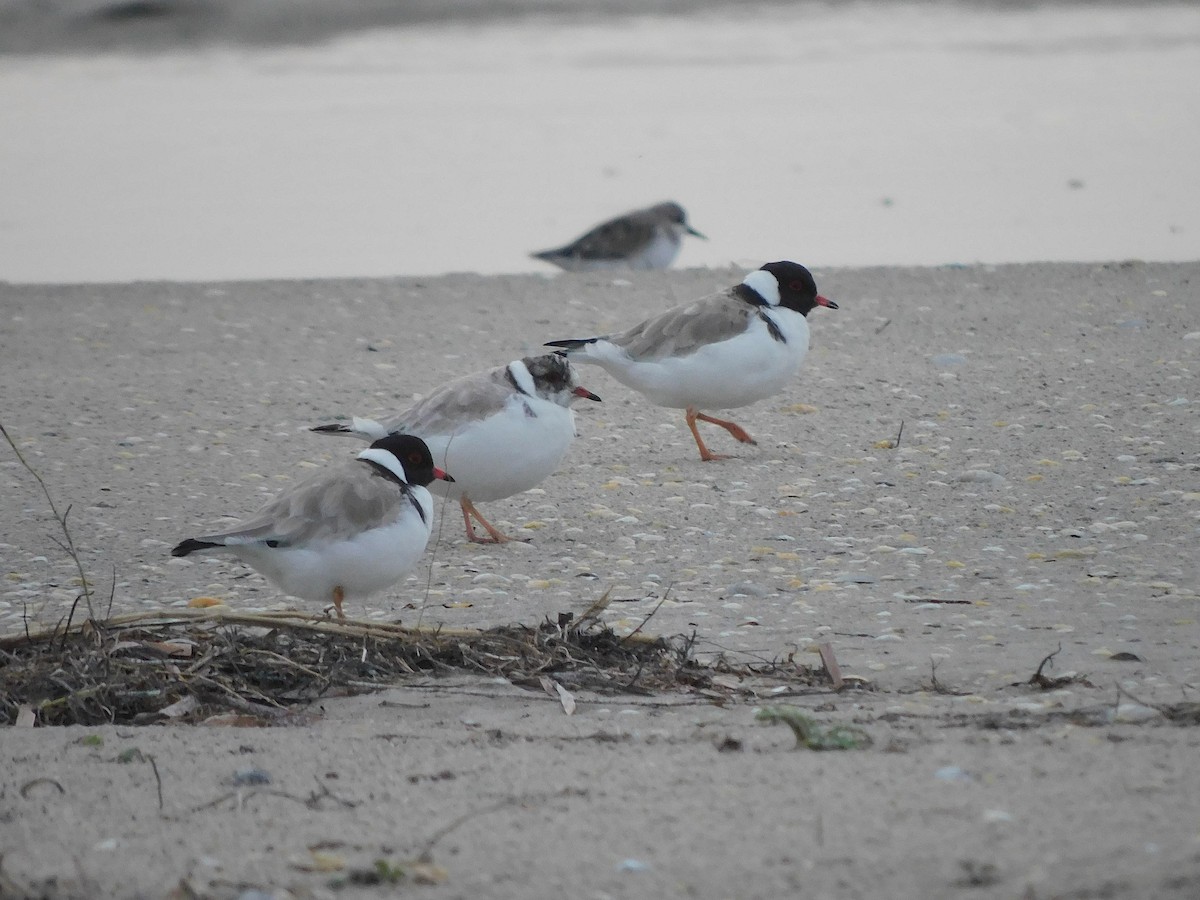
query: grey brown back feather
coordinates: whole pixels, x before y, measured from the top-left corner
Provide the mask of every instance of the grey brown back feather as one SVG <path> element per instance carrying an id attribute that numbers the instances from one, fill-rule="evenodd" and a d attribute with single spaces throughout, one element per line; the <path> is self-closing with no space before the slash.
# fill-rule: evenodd
<path id="1" fill-rule="evenodd" d="M 626 351 L 632 358 L 650 360 L 690 355 L 703 346 L 732 338 L 744 332 L 751 317 L 757 315 L 758 310 L 734 296 L 728 289 L 673 309 L 639 324 L 619 334 L 609 336 L 607 340 Z"/>
<path id="2" fill-rule="evenodd" d="M 656 218 L 644 212 L 608 221 L 598 226 L 572 243 L 559 248 L 534 254 L 537 258 L 548 259 L 563 256 L 590 260 L 621 259 L 653 240 L 656 224 Z"/>
<path id="3" fill-rule="evenodd" d="M 403 486 L 382 474 L 366 461 L 354 460 L 341 467 L 319 473 L 269 501 L 250 518 L 229 531 L 193 539 L 201 543 L 225 544 L 233 538 L 238 542 L 273 542 L 280 547 L 327 541 L 386 524 L 396 519 L 410 502 Z"/>
<path id="4" fill-rule="evenodd" d="M 465 421 L 476 418 L 483 418 L 503 410 L 512 392 L 512 387 L 507 378 L 507 367 L 501 366 L 486 372 L 470 374 L 446 383 L 400 415 L 381 420 L 381 424 L 391 433 L 408 433 L 420 436 L 450 434 L 462 427 Z"/>

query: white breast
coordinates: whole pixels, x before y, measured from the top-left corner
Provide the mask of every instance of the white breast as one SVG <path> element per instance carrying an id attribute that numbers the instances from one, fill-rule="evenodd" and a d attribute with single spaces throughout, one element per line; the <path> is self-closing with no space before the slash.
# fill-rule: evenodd
<path id="1" fill-rule="evenodd" d="M 669 268 L 679 254 L 681 247 L 681 236 L 671 229 L 660 228 L 655 230 L 654 238 L 640 251 L 628 259 L 628 267 L 637 270 L 657 270 Z"/>
<path id="2" fill-rule="evenodd" d="M 501 412 L 463 427 L 453 435 L 424 436 L 437 465 L 443 468 L 456 480 L 452 483 L 436 481 L 429 487 L 437 493 L 457 498 L 465 494 L 473 501 L 481 502 L 505 498 L 536 486 L 556 470 L 562 461 L 575 435 L 574 415 L 571 410 L 535 396 L 513 395 Z"/>

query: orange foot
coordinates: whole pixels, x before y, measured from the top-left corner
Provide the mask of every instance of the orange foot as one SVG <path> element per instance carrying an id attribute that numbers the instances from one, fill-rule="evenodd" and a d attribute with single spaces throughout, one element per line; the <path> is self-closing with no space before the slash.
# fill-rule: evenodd
<path id="1" fill-rule="evenodd" d="M 505 535 L 483 517 L 469 499 L 464 494 L 460 500 L 467 536 L 471 542 L 484 544 L 493 543 L 504 543 L 516 541 L 525 542 L 528 538 L 515 538 Z M 475 532 L 472 521 L 472 515 L 487 532 L 490 537 L 481 537 Z"/>
<path id="2" fill-rule="evenodd" d="M 708 449 L 700 435 L 696 424 L 697 420 L 715 424 L 725 429 L 739 442 L 751 444 L 757 443 L 743 428 L 733 422 L 716 418 L 700 412 L 693 407 L 689 407 L 686 411 L 686 420 L 698 447 L 702 461 L 722 460 L 732 458 L 728 455 L 714 453 Z"/>

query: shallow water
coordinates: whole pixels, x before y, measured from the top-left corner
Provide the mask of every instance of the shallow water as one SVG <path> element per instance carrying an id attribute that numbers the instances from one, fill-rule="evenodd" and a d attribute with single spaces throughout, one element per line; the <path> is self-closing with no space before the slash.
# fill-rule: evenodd
<path id="1" fill-rule="evenodd" d="M 1186 6 L 1053 8 L 1007 11 L 935 5 L 851 5 L 582 24 L 535 20 L 518 24 L 426 26 L 361 34 L 318 46 L 281 49 L 223 48 L 153 56 L 0 58 L 0 106 L 6 119 L 0 153 L 0 278 L 16 281 L 276 278 L 550 270 L 525 254 L 565 241 L 609 215 L 666 198 L 679 200 L 710 241 L 688 241 L 677 265 L 720 265 L 789 257 L 817 266 L 1200 257 L 1200 8 Z"/>

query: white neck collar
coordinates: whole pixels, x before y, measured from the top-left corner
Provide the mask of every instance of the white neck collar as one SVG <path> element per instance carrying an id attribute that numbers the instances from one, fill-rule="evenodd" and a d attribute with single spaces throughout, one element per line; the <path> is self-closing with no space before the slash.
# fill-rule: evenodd
<path id="1" fill-rule="evenodd" d="M 530 396 L 537 396 L 534 380 L 525 363 L 521 360 L 517 360 L 510 363 L 507 368 L 513 379 L 520 390 L 524 393 Z"/>
<path id="2" fill-rule="evenodd" d="M 766 301 L 768 305 L 775 307 L 779 306 L 781 300 L 778 282 L 772 273 L 763 269 L 759 269 L 750 273 L 743 279 L 742 283 L 753 290 Z"/>
<path id="3" fill-rule="evenodd" d="M 387 450 L 372 447 L 359 453 L 357 458 L 375 463 L 382 466 L 407 485 L 409 480 L 402 464 L 396 456 Z"/>

